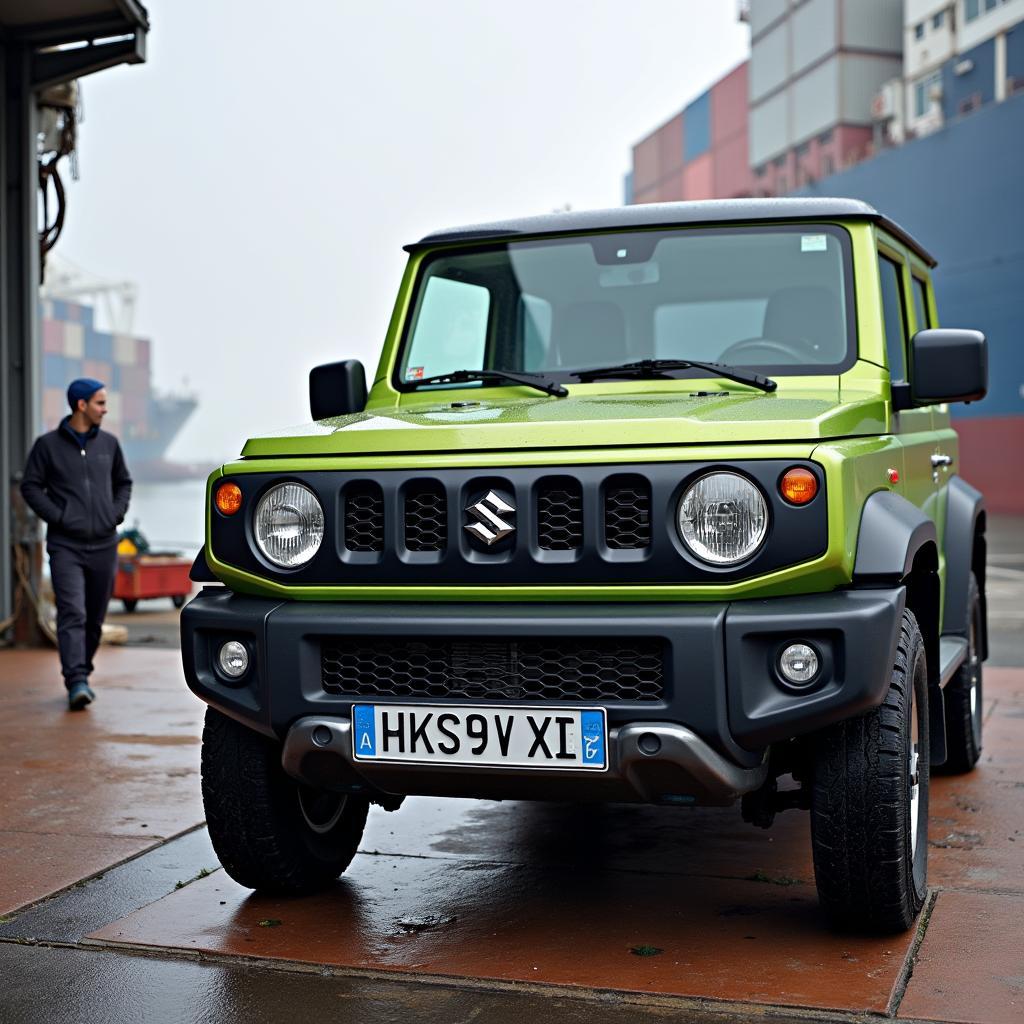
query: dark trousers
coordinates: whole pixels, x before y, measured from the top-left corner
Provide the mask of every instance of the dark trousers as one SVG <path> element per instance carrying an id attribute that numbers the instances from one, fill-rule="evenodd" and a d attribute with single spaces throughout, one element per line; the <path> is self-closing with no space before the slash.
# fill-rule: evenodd
<path id="1" fill-rule="evenodd" d="M 97 550 L 90 550 L 54 545 L 48 547 L 52 583 L 56 601 L 58 646 L 65 686 L 69 688 L 75 681 L 87 679 L 93 669 L 93 657 L 100 641 L 102 626 L 113 589 L 117 563 L 116 545 Z"/>

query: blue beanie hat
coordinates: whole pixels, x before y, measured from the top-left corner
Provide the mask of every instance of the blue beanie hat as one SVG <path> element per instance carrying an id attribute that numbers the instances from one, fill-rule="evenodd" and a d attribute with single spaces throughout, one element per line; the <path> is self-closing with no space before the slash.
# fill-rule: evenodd
<path id="1" fill-rule="evenodd" d="M 97 391 L 105 387 L 104 382 L 91 378 L 79 378 L 72 381 L 67 390 L 67 397 L 69 405 L 72 411 L 77 411 L 77 401 L 80 399 L 88 401 Z"/>

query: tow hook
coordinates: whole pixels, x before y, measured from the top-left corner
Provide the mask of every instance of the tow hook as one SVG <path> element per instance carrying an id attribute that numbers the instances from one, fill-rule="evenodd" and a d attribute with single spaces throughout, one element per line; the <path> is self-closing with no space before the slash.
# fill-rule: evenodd
<path id="1" fill-rule="evenodd" d="M 741 803 L 741 813 L 744 821 L 765 829 L 771 827 L 777 814 L 788 809 L 810 809 L 810 795 L 809 788 L 802 784 L 796 789 L 779 790 L 777 777 L 771 774 L 758 789 L 743 795 Z"/>

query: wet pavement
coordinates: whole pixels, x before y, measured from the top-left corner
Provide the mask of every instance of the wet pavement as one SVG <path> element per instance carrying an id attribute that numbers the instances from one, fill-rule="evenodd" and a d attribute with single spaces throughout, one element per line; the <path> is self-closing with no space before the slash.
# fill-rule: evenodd
<path id="1" fill-rule="evenodd" d="M 0 915 L 155 846 L 170 837 L 204 822 L 197 777 L 202 709 L 183 685 L 179 654 L 169 650 L 145 651 L 103 648 L 93 682 L 98 702 L 86 712 L 68 713 L 56 655 L 50 651 L 0 651 L 0 715 L 3 721 L 3 742 L 0 747 Z"/>
<path id="2" fill-rule="evenodd" d="M 990 586 L 994 663 L 1016 667 L 987 667 L 985 746 L 981 764 L 971 776 L 933 779 L 930 837 L 931 901 L 916 930 L 898 937 L 844 936 L 829 932 L 816 906 L 806 813 L 786 811 L 768 832 L 741 823 L 738 809 L 689 809 L 412 799 L 392 815 L 374 807 L 361 849 L 342 881 L 322 896 L 290 901 L 253 896 L 220 871 L 203 826 L 197 773 L 202 707 L 184 688 L 177 652 L 151 644 L 100 651 L 96 706 L 81 714 L 67 714 L 53 652 L 0 652 L 0 779 L 0 1022 L 278 1020 L 304 1015 L 372 1022 L 552 1019 L 575 1021 L 865 1020 L 879 1017 L 986 1024 L 1024 1021 L 1024 567 L 1018 535 L 1008 530 L 991 545 Z M 142 609 L 130 618 L 145 629 Z"/>

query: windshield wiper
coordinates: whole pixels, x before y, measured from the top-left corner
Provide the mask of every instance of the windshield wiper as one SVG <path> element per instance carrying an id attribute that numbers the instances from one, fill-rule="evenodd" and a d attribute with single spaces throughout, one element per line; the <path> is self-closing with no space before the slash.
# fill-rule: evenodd
<path id="1" fill-rule="evenodd" d="M 669 372 L 677 370 L 694 369 L 703 370 L 726 379 L 756 387 L 766 392 L 774 392 L 777 387 L 777 382 L 754 372 L 731 367 L 725 364 L 689 360 L 667 359 L 646 359 L 619 365 L 570 372 L 584 382 L 609 377 L 642 377 L 670 379 Z"/>
<path id="2" fill-rule="evenodd" d="M 533 388 L 554 396 L 563 397 L 569 394 L 568 390 L 557 382 L 537 374 L 513 372 L 493 369 L 472 370 L 460 369 L 448 373 L 425 378 L 411 382 L 414 387 L 439 384 L 460 384 L 480 381 L 485 384 L 497 384 L 510 382 Z"/>

